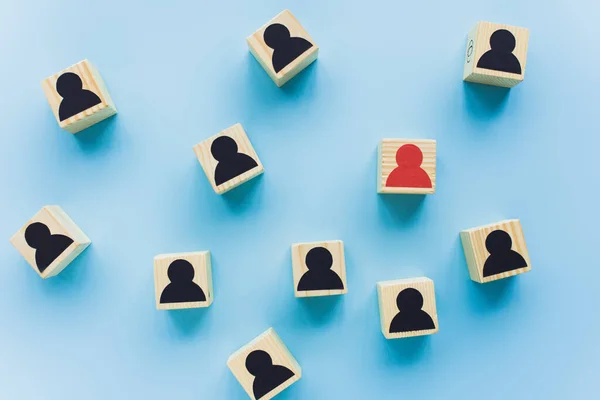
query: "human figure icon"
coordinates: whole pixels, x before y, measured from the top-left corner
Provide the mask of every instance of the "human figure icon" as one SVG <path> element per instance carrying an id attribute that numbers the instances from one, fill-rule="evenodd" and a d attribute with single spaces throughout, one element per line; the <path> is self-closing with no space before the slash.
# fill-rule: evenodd
<path id="1" fill-rule="evenodd" d="M 396 302 L 399 312 L 393 319 L 390 325 L 390 333 L 417 331 L 435 329 L 435 325 L 430 315 L 422 309 L 424 302 L 422 294 L 416 288 L 406 288 L 399 293 L 396 299 Z"/>
<path id="2" fill-rule="evenodd" d="M 511 249 L 512 247 L 512 240 L 509 234 L 502 230 L 496 230 L 487 235 L 485 244 L 486 248 L 490 254 L 484 263 L 483 272 L 483 276 L 486 277 L 517 269 L 527 267 L 527 263 L 523 257 L 517 252 Z"/>
<path id="3" fill-rule="evenodd" d="M 301 278 L 296 289 L 299 291 L 324 290 L 343 290 L 344 286 L 342 280 L 335 271 L 331 270 L 333 263 L 333 257 L 330 251 L 324 247 L 315 247 L 308 252 L 305 258 L 305 264 L 308 270 Z"/>
<path id="4" fill-rule="evenodd" d="M 262 350 L 254 350 L 246 357 L 245 366 L 249 373 L 254 376 L 253 389 L 254 396 L 256 400 L 261 398 L 294 376 L 294 373 L 286 367 L 279 365 L 274 365 L 271 356 L 266 352 Z"/>
<path id="5" fill-rule="evenodd" d="M 62 121 L 71 117 L 96 105 L 101 103 L 101 98 L 90 90 L 83 89 L 83 83 L 79 75 L 72 72 L 66 72 L 59 77 L 56 83 L 56 89 L 58 93 L 63 99 L 60 104 L 59 109 L 59 119 Z"/>
<path id="6" fill-rule="evenodd" d="M 196 284 L 193 280 L 195 273 L 194 268 L 189 261 L 181 259 L 177 259 L 169 265 L 167 273 L 170 282 L 163 291 L 160 298 L 160 303 L 170 303 L 197 302 L 206 301 L 206 297 L 200 286 Z"/>
<path id="7" fill-rule="evenodd" d="M 238 146 L 234 139 L 228 136 L 220 136 L 214 140 L 211 146 L 211 151 L 212 155 L 218 162 L 214 174 L 215 184 L 218 186 L 254 168 L 258 166 L 257 162 L 251 157 L 245 154 L 238 152 Z"/>
<path id="8" fill-rule="evenodd" d="M 420 148 L 413 144 L 404 144 L 396 151 L 396 162 L 398 166 L 391 172 L 386 181 L 386 187 L 400 187 L 423 188 L 432 188 L 432 183 L 430 177 L 421 167 L 423 159 L 423 154 Z"/>
<path id="9" fill-rule="evenodd" d="M 477 67 L 480 68 L 517 74 L 521 74 L 522 71 L 520 63 L 516 56 L 512 53 L 516 46 L 516 38 L 511 32 L 505 29 L 499 29 L 490 36 L 490 45 L 491 49 L 484 53 L 477 63 Z"/>
<path id="10" fill-rule="evenodd" d="M 273 49 L 272 64 L 276 74 L 308 50 L 314 46 L 308 40 L 298 37 L 292 37 L 288 28 L 282 24 L 274 23 L 265 29 L 263 36 L 266 45 Z"/>
<path id="11" fill-rule="evenodd" d="M 67 236 L 60 234 L 51 234 L 50 229 L 44 223 L 36 222 L 29 225 L 26 229 L 24 234 L 25 240 L 29 246 L 35 250 L 35 259 L 36 265 L 40 273 L 41 273 L 73 243 L 73 240 Z"/>

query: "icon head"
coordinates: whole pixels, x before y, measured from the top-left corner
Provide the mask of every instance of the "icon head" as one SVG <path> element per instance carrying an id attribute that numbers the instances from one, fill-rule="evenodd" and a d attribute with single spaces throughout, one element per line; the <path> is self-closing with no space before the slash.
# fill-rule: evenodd
<path id="1" fill-rule="evenodd" d="M 307 268 L 314 271 L 325 270 L 330 269 L 333 263 L 333 258 L 331 252 L 327 249 L 323 247 L 315 247 L 310 250 L 307 254 L 305 258 L 305 263 Z"/>
<path id="2" fill-rule="evenodd" d="M 250 353 L 246 358 L 245 364 L 246 368 L 251 375 L 257 376 L 261 374 L 265 369 L 273 365 L 272 359 L 270 355 L 266 352 L 262 350 L 255 350 Z"/>
<path id="3" fill-rule="evenodd" d="M 237 144 L 234 139 L 228 136 L 220 136 L 214 140 L 211 146 L 211 152 L 214 158 L 218 161 L 222 161 L 231 158 L 237 154 L 238 150 Z"/>
<path id="4" fill-rule="evenodd" d="M 398 308 L 401 312 L 403 311 L 408 312 L 421 310 L 423 306 L 424 300 L 422 295 L 417 289 L 411 288 L 406 288 L 399 293 L 397 297 L 396 302 Z"/>
<path id="5" fill-rule="evenodd" d="M 510 251 L 512 244 L 512 240 L 509 234 L 502 230 L 495 230 L 487 236 L 485 244 L 486 248 L 490 254 L 499 253 L 504 253 Z"/>
<path id="6" fill-rule="evenodd" d="M 47 242 L 51 235 L 49 228 L 45 224 L 38 222 L 30 224 L 26 229 L 24 235 L 26 241 L 30 247 L 36 249 L 42 246 L 46 242 Z"/>
<path id="7" fill-rule="evenodd" d="M 516 45 L 516 40 L 513 34 L 509 31 L 505 29 L 499 29 L 492 34 L 490 38 L 490 45 L 491 49 L 499 52 L 506 53 L 511 53 L 515 49 Z"/>
<path id="8" fill-rule="evenodd" d="M 270 48 L 275 49 L 284 45 L 289 39 L 291 35 L 287 27 L 283 25 L 278 23 L 274 23 L 265 29 L 263 36 L 265 42 Z"/>
<path id="9" fill-rule="evenodd" d="M 398 149 L 396 153 L 396 161 L 398 166 L 407 167 L 420 167 L 422 163 L 423 159 L 423 155 L 421 149 L 417 146 L 413 144 L 405 144 Z"/>
<path id="10" fill-rule="evenodd" d="M 170 281 L 174 283 L 189 282 L 193 280 L 195 273 L 194 269 L 192 265 L 189 261 L 181 259 L 177 259 L 170 264 L 168 268 L 167 274 Z"/>
<path id="11" fill-rule="evenodd" d="M 61 75 L 58 79 L 56 83 L 56 89 L 59 94 L 64 98 L 71 96 L 80 92 L 83 88 L 83 84 L 81 78 L 77 74 L 70 72 L 66 72 Z"/>

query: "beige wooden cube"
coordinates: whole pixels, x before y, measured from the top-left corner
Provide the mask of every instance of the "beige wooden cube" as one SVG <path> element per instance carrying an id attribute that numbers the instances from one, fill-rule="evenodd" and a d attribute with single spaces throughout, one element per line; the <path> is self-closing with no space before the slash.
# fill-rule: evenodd
<path id="1" fill-rule="evenodd" d="M 301 367 L 276 333 L 273 328 L 269 329 L 230 356 L 227 362 L 228 367 L 252 400 L 267 400 L 272 398 L 301 378 Z"/>
<path id="2" fill-rule="evenodd" d="M 479 283 L 485 283 L 531 271 L 531 264 L 520 221 L 516 219 L 507 220 L 488 225 L 460 231 L 460 235 L 471 279 Z"/>
<path id="3" fill-rule="evenodd" d="M 61 128 L 74 134 L 116 114 L 117 110 L 98 70 L 86 59 L 42 81 L 42 86 L 50 106 Z"/>
<path id="4" fill-rule="evenodd" d="M 301 243 L 292 244 L 291 249 L 295 297 L 303 297 L 324 296 L 345 294 L 348 292 L 347 287 L 345 262 L 343 241 L 332 241 Z"/>
<path id="5" fill-rule="evenodd" d="M 241 124 L 238 123 L 194 146 L 194 151 L 212 187 L 217 194 L 222 194 L 248 181 L 264 172 L 263 166 Z"/>
<path id="6" fill-rule="evenodd" d="M 470 32 L 468 36 L 463 78 L 466 81 L 510 88 L 521 82 L 524 78 L 527 56 L 529 29 L 487 22 L 479 22 Z"/>
<path id="7" fill-rule="evenodd" d="M 378 146 L 377 192 L 384 194 L 434 194 L 436 185 L 436 141 L 423 139 L 383 139 Z"/>
<path id="8" fill-rule="evenodd" d="M 289 10 L 285 10 L 247 38 L 248 48 L 279 88 L 318 58 L 319 48 L 302 26 Z"/>
<path id="9" fill-rule="evenodd" d="M 163 254 L 155 256 L 154 263 L 156 305 L 158 310 L 166 310 L 209 307 L 213 300 L 213 290 L 210 251 L 194 252 Z"/>
<path id="10" fill-rule="evenodd" d="M 388 339 L 392 339 L 435 334 L 438 330 L 438 321 L 433 280 L 425 277 L 378 282 L 377 287 L 381 328 L 384 336 Z"/>
<path id="11" fill-rule="evenodd" d="M 25 224 L 10 240 L 13 245 L 40 276 L 45 279 L 57 275 L 92 243 L 84 233 L 58 205 L 44 207 Z"/>

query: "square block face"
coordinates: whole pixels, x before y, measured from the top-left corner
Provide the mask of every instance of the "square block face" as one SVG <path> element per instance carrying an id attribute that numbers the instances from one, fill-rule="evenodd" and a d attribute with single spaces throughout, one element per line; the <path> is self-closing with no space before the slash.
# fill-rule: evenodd
<path id="1" fill-rule="evenodd" d="M 50 106 L 61 128 L 72 133 L 76 133 L 115 114 L 117 110 L 97 69 L 88 61 L 88 60 L 84 60 L 42 81 L 42 86 Z"/>
<path id="2" fill-rule="evenodd" d="M 213 291 L 210 252 L 206 251 L 200 252 L 178 253 L 158 255 L 154 259 L 155 290 L 157 310 L 166 310 L 209 307 L 213 300 Z"/>
<path id="3" fill-rule="evenodd" d="M 319 51 L 318 47 L 290 11 L 285 10 L 247 38 L 250 51 L 263 67 L 276 84 L 280 87 L 294 76 L 316 60 Z"/>
<path id="4" fill-rule="evenodd" d="M 506 87 L 512 87 L 521 82 L 524 78 L 527 56 L 529 29 L 487 22 L 479 22 L 471 31 L 468 37 L 463 79 L 470 82 Z"/>
<path id="5" fill-rule="evenodd" d="M 59 206 L 45 206 L 16 233 L 10 240 L 13 245 L 40 276 L 44 279 L 58 274 L 92 242 Z"/>
<path id="6" fill-rule="evenodd" d="M 302 297 L 323 296 L 344 294 L 348 292 L 347 287 L 343 241 L 330 241 L 293 244 L 291 250 L 295 297 Z"/>
<path id="7" fill-rule="evenodd" d="M 436 177 L 436 141 L 419 139 L 383 139 L 379 145 L 378 153 L 377 188 L 378 193 L 389 194 L 431 194 L 435 193 Z"/>
<path id="8" fill-rule="evenodd" d="M 242 126 L 239 123 L 194 146 L 194 151 L 204 171 L 214 190 L 218 194 L 222 194 L 263 173 L 264 169 L 251 143 Z"/>
<path id="9" fill-rule="evenodd" d="M 438 332 L 438 321 L 433 280 L 423 277 L 390 281 L 378 282 L 377 288 L 380 318 L 382 332 L 387 339 L 393 339 L 434 334 Z"/>
<path id="10" fill-rule="evenodd" d="M 301 378 L 301 370 L 300 366 L 276 333 L 272 327 L 230 356 L 227 362 L 229 368 L 251 399 L 258 400 L 267 400 L 272 398 Z"/>
<path id="11" fill-rule="evenodd" d="M 461 231 L 460 235 L 468 266 L 471 279 L 480 283 L 484 283 L 520 274 L 531 270 L 531 265 L 520 221 L 515 219 L 505 221 Z"/>

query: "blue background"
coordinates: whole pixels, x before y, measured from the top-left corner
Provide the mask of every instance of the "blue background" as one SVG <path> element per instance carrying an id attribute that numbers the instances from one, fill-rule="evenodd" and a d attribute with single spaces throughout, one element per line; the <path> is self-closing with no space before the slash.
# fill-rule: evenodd
<path id="1" fill-rule="evenodd" d="M 600 361 L 599 291 L 597 179 L 598 118 L 599 4 L 591 1 L 437 1 L 433 2 L 361 1 L 105 1 L 88 4 L 79 0 L 5 0 L 0 18 L 0 150 L 0 215 L 2 267 L 0 295 L 0 397 L 6 399 L 246 399 L 246 394 L 225 365 L 229 355 L 272 325 L 303 367 L 303 378 L 279 397 L 283 399 L 481 399 L 582 398 L 595 391 Z M 525 82 L 510 90 L 461 82 L 466 34 L 480 19 L 527 27 L 531 30 Z M 119 110 L 118 116 L 74 136 L 58 128 L 39 81 L 86 57 L 98 67 Z M 41 280 L 7 240 L 45 204 L 60 204 L 93 241 L 92 246 L 56 278 Z M 458 231 L 507 218 L 521 218 L 532 262 L 531 273 L 483 286 L 470 281 Z M 294 13 L 321 48 L 319 61 L 279 90 L 248 52 L 244 38 L 286 7 Z M 440 331 L 432 337 L 387 341 L 380 332 L 375 282 L 424 275 L 435 280 Z M 376 146 L 382 137 L 434 138 L 438 141 L 437 192 L 429 197 L 376 195 Z M 168 312 L 155 310 L 152 259 L 157 253 L 210 250 L 213 258 L 215 301 L 209 309 Z M 193 145 L 238 121 L 244 125 L 265 167 L 265 175 L 221 197 L 213 192 L 192 150 Z M 295 299 L 289 248 L 292 242 L 340 239 L 345 243 L 349 294 L 332 298 Z"/>

